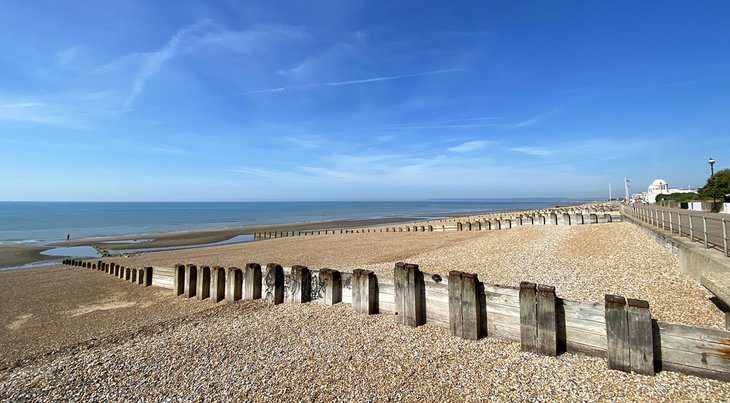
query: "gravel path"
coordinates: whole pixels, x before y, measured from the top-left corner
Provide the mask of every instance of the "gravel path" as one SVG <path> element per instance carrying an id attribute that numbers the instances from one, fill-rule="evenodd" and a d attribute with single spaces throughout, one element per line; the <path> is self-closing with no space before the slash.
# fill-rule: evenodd
<path id="1" fill-rule="evenodd" d="M 435 401 L 467 401 L 485 399 L 504 401 L 580 401 L 611 400 L 652 401 L 729 401 L 730 384 L 667 372 L 648 377 L 608 370 L 604 359 L 568 354 L 553 359 L 520 352 L 518 343 L 489 338 L 474 342 L 450 337 L 447 329 L 425 326 L 414 329 L 397 325 L 391 316 L 366 316 L 353 313 L 349 305 L 330 307 L 314 304 L 269 306 L 259 300 L 225 304 L 190 317 L 186 322 L 143 332 L 135 337 L 68 354 L 53 361 L 0 372 L 0 400 L 57 400 L 66 401 L 151 400 L 219 401 L 224 400 L 287 401 L 378 400 Z"/>
<path id="2" fill-rule="evenodd" d="M 559 297 L 578 301 L 602 303 L 606 292 L 646 300 L 650 303 L 653 316 L 658 319 L 689 324 L 724 328 L 724 315 L 708 298 L 710 292 L 682 272 L 675 257 L 629 222 L 578 226 L 528 226 L 499 231 L 430 233 L 380 233 L 323 235 L 275 239 L 250 243 L 198 249 L 151 253 L 127 259 L 114 259 L 126 265 L 152 265 L 171 266 L 178 262 L 228 266 L 242 266 L 248 262 L 276 262 L 286 265 L 303 264 L 313 268 L 329 267 L 344 270 L 367 268 L 392 277 L 394 263 L 400 261 L 420 264 L 423 271 L 445 275 L 453 269 L 478 273 L 480 280 L 491 284 L 517 285 L 524 280 L 555 286 Z"/>

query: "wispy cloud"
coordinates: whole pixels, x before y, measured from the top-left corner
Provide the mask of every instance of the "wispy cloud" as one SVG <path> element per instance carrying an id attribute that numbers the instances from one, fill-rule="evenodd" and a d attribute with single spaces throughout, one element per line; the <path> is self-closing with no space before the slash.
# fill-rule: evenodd
<path id="1" fill-rule="evenodd" d="M 547 156 L 553 154 L 553 151 L 542 148 L 534 147 L 515 147 L 509 149 L 515 152 L 522 153 L 534 156 Z"/>
<path id="2" fill-rule="evenodd" d="M 160 71 L 163 66 L 180 52 L 193 51 L 198 47 L 209 48 L 218 48 L 224 51 L 236 53 L 247 53 L 259 48 L 265 43 L 272 40 L 283 41 L 306 36 L 306 31 L 300 28 L 277 24 L 262 24 L 254 25 L 250 29 L 239 31 L 224 30 L 210 31 L 216 27 L 212 21 L 204 19 L 187 26 L 175 33 L 161 49 L 148 53 L 135 53 L 124 56 L 113 62 L 97 70 L 97 72 L 101 72 L 113 70 L 130 63 L 141 62 L 141 66 L 134 79 L 130 93 L 124 103 L 125 108 L 131 106 L 144 89 L 148 80 Z M 279 92 L 284 91 L 285 87 L 251 91 L 246 94 Z"/>
<path id="3" fill-rule="evenodd" d="M 230 170 L 230 172 L 259 177 L 266 178 L 275 178 L 280 177 L 283 173 L 279 171 L 275 171 L 271 170 L 255 168 L 235 168 Z"/>
<path id="4" fill-rule="evenodd" d="M 377 143 L 385 143 L 390 141 L 394 139 L 396 137 L 392 135 L 379 135 L 374 138 L 374 141 Z"/>
<path id="5" fill-rule="evenodd" d="M 31 108 L 43 106 L 43 103 L 35 102 L 21 102 L 17 103 L 0 104 L 0 108 L 14 109 Z"/>
<path id="6" fill-rule="evenodd" d="M 425 76 L 437 74 L 444 74 L 454 72 L 465 71 L 465 69 L 457 68 L 448 69 L 426 72 L 400 75 L 390 76 L 373 77 L 365 79 L 317 83 L 310 83 L 298 85 L 278 87 L 248 91 L 240 93 L 243 95 L 250 95 L 272 93 L 278 93 L 291 90 L 301 90 L 324 86 L 342 86 L 362 84 L 405 79 L 422 76 Z"/>
<path id="7" fill-rule="evenodd" d="M 247 53 L 261 48 L 262 44 L 274 41 L 285 42 L 302 40 L 309 37 L 307 30 L 301 27 L 281 24 L 256 24 L 247 29 L 238 31 L 226 30 L 215 32 L 206 32 L 200 35 L 196 40 L 194 46 L 209 47 L 216 47 L 229 52 L 238 53 Z"/>
<path id="8" fill-rule="evenodd" d="M 480 149 L 487 145 L 488 141 L 481 140 L 472 141 L 466 142 L 456 146 L 450 147 L 447 150 L 451 152 L 460 153 L 466 153 L 475 151 Z"/>
<path id="9" fill-rule="evenodd" d="M 293 146 L 300 149 L 311 149 L 319 147 L 328 144 L 327 140 L 323 135 L 298 135 L 284 136 L 279 139 L 279 141 L 288 145 Z"/>
<path id="10" fill-rule="evenodd" d="M 147 53 L 141 69 L 134 79 L 131 91 L 124 103 L 124 107 L 127 108 L 133 103 L 143 90 L 149 78 L 158 72 L 164 64 L 174 56 L 186 36 L 194 32 L 209 23 L 209 20 L 202 20 L 189 25 L 175 33 L 163 48 L 155 52 Z"/>
<path id="11" fill-rule="evenodd" d="M 463 68 L 451 68 L 449 69 L 445 69 L 425 72 L 388 76 L 372 77 L 367 79 L 351 80 L 332 82 L 324 83 L 324 85 L 331 86 L 337 86 L 359 84 L 386 81 L 397 80 L 432 75 L 433 75 L 467 71 Z"/>
<path id="12" fill-rule="evenodd" d="M 56 64 L 63 67 L 67 66 L 73 62 L 73 60 L 80 56 L 83 50 L 81 47 L 73 47 L 71 48 L 65 49 L 58 52 L 56 56 Z"/>
<path id="13" fill-rule="evenodd" d="M 245 95 L 252 95 L 256 94 L 273 93 L 282 92 L 287 90 L 287 87 L 279 87 L 277 88 L 272 88 L 268 89 L 256 90 L 249 91 L 242 93 Z"/>

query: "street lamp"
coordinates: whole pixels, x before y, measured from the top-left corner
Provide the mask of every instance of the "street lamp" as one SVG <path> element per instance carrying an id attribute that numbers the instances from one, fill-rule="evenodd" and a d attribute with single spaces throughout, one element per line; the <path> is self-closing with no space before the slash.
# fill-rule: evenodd
<path id="1" fill-rule="evenodd" d="M 715 161 L 711 156 L 708 161 L 709 164 L 711 169 L 711 175 L 710 179 L 712 179 L 714 176 L 714 165 Z M 713 190 L 713 204 L 711 210 L 712 212 L 716 207 L 716 198 Z"/>

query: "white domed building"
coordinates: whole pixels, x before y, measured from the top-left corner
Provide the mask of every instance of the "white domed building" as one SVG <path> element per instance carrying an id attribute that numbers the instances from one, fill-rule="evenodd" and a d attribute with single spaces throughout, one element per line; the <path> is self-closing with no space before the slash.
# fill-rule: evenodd
<path id="1" fill-rule="evenodd" d="M 661 194 L 688 193 L 694 192 L 696 191 L 690 188 L 686 189 L 675 189 L 670 188 L 668 184 L 665 180 L 661 179 L 655 179 L 649 186 L 647 190 L 643 195 L 644 199 L 647 203 L 656 203 L 656 197 Z"/>

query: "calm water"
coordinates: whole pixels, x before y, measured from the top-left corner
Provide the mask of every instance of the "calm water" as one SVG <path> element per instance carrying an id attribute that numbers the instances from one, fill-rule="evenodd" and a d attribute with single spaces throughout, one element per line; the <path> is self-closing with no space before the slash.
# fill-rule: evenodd
<path id="1" fill-rule="evenodd" d="M 157 203 L 141 202 L 137 203 L 57 202 L 0 202 L 0 243 L 19 242 L 33 244 L 42 244 L 62 240 L 70 233 L 72 238 L 100 237 L 239 226 L 320 221 L 400 217 L 413 217 L 432 218 L 461 213 L 470 213 L 546 207 L 579 201 L 562 199 L 500 199 L 498 200 L 468 201 L 373 202 L 231 202 Z"/>

